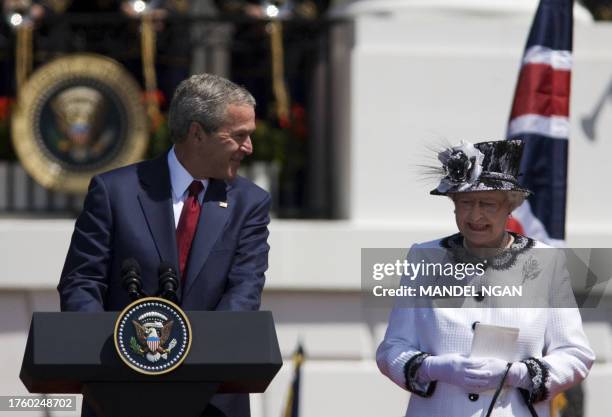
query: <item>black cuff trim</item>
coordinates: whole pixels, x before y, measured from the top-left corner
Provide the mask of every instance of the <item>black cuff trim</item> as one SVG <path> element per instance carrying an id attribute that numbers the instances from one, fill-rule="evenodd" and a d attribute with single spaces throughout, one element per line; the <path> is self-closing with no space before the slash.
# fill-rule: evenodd
<path id="1" fill-rule="evenodd" d="M 431 354 L 422 352 L 412 356 L 404 366 L 404 372 L 406 383 L 406 389 L 416 395 L 423 397 L 431 397 L 435 391 L 436 385 L 436 381 L 432 381 L 428 383 L 421 383 L 417 381 L 417 373 L 423 362 Z"/>
<path id="2" fill-rule="evenodd" d="M 521 393 L 527 404 L 533 404 L 547 399 L 549 395 L 548 387 L 550 376 L 548 367 L 540 360 L 532 357 L 521 361 L 527 366 L 529 375 L 531 379 L 532 385 L 531 391 L 520 389 Z"/>

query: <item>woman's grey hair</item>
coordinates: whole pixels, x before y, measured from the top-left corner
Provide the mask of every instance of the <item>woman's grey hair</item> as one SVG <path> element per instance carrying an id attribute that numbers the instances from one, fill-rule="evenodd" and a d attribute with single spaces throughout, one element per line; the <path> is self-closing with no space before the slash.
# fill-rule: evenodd
<path id="1" fill-rule="evenodd" d="M 253 96 L 244 88 L 220 76 L 205 73 L 205 74 L 194 75 L 180 83 L 175 92 L 169 110 L 168 124 L 171 138 L 174 143 L 180 143 L 186 139 L 192 121 L 198 122 L 207 133 L 212 133 L 219 129 L 224 122 L 227 106 L 231 104 L 255 106 L 256 102 Z"/>
<path id="2" fill-rule="evenodd" d="M 524 202 L 528 195 L 528 194 L 525 193 L 520 191 L 508 191 L 507 194 L 507 199 L 510 205 L 511 212 L 517 208 Z"/>
<path id="3" fill-rule="evenodd" d="M 525 200 L 529 194 L 519 191 L 503 191 L 510 206 L 510 211 L 512 211 L 519 207 Z M 447 195 L 453 202 L 456 195 L 461 193 L 451 193 Z"/>

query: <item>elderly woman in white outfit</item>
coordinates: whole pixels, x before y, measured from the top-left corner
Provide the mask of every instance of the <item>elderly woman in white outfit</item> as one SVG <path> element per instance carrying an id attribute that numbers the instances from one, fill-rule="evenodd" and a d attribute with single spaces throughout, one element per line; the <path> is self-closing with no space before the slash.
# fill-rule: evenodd
<path id="1" fill-rule="evenodd" d="M 387 332 L 377 351 L 376 359 L 380 371 L 402 388 L 412 393 L 406 417 L 484 417 L 488 415 L 499 417 L 550 417 L 550 398 L 585 379 L 594 360 L 594 355 L 583 332 L 581 318 L 577 308 L 568 306 L 549 308 L 440 308 L 428 303 L 421 308 L 396 305 L 390 316 Z M 464 142 L 437 154 L 443 165 L 441 183 L 431 194 L 448 196 L 453 200 L 459 234 L 414 246 L 407 257 L 417 262 L 414 252 L 424 248 L 464 249 L 475 256 L 490 260 L 484 276 L 489 280 L 522 274 L 524 285 L 533 285 L 545 279 L 550 280 L 544 286 L 547 290 L 571 295 L 571 289 L 563 258 L 556 255 L 562 253 L 551 250 L 554 255 L 540 259 L 535 276 L 525 282 L 525 264 L 536 248 L 547 248 L 544 244 L 506 230 L 507 217 L 531 192 L 520 187 L 517 178 L 523 143 L 515 140 L 472 144 Z M 519 328 L 515 358 L 511 362 L 495 357 L 470 357 L 475 323 Z M 508 248 L 506 256 L 489 256 L 497 248 Z M 481 295 L 469 300 L 477 306 L 484 301 Z"/>

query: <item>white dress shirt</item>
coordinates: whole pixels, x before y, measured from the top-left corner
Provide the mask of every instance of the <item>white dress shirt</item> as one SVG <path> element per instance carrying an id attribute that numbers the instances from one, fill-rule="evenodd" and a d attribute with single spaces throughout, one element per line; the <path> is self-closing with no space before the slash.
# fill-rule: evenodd
<path id="1" fill-rule="evenodd" d="M 188 195 L 188 186 L 195 180 L 191 175 L 177 159 L 174 147 L 172 147 L 167 156 L 172 192 L 172 197 L 174 218 L 175 228 L 178 227 L 179 220 L 184 203 Z M 208 185 L 208 179 L 200 180 L 203 185 L 203 189 L 198 196 L 198 199 L 201 205 Z"/>

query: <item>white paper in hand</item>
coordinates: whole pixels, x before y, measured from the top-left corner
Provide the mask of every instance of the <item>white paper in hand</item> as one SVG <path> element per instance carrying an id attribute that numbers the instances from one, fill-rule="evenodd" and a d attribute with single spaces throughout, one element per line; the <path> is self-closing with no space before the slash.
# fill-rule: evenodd
<path id="1" fill-rule="evenodd" d="M 492 357 L 502 359 L 508 362 L 515 362 L 518 349 L 517 342 L 519 332 L 519 328 L 483 324 L 477 323 L 475 327 L 474 337 L 472 343 L 470 357 Z"/>

